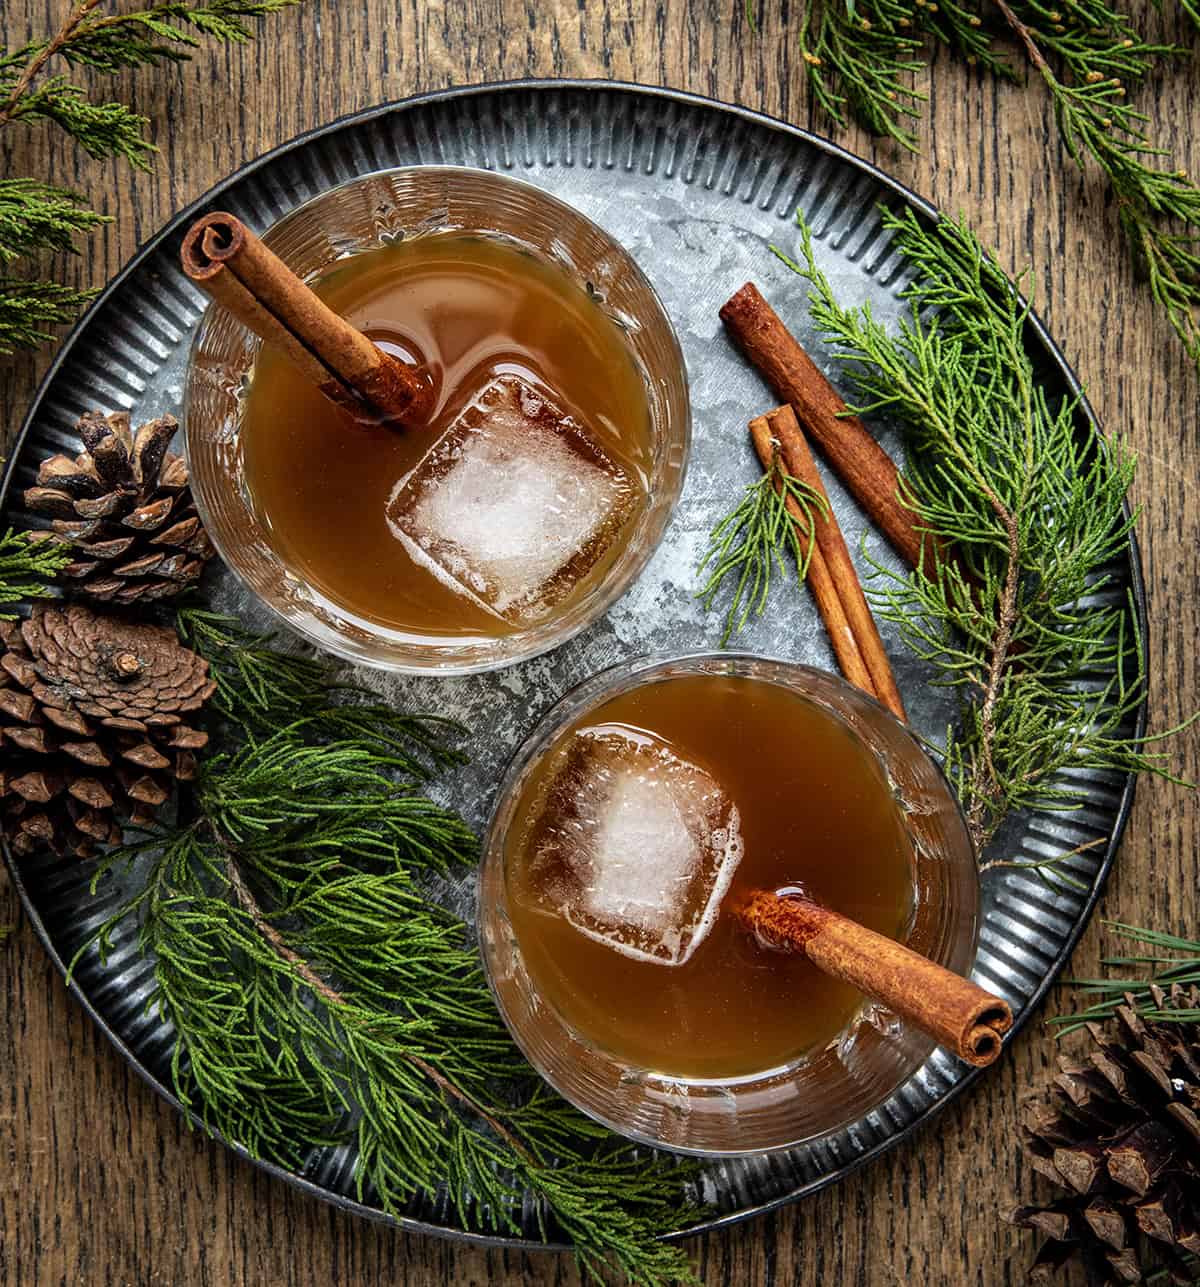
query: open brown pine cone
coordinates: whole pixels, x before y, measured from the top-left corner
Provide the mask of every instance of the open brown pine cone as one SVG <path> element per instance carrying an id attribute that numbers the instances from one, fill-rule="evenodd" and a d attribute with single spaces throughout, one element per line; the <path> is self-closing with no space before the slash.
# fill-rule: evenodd
<path id="1" fill-rule="evenodd" d="M 1200 1028 L 1196 1024 L 1142 1019 L 1129 995 L 1111 1022 L 1087 1025 L 1093 1046 L 1084 1060 L 1060 1058 L 1060 1072 L 1049 1091 L 1026 1104 L 1022 1132 L 1026 1156 L 1034 1170 L 1051 1181 L 1059 1193 L 1051 1202 L 1017 1207 L 1008 1218 L 1046 1237 L 1028 1277 L 1035 1283 L 1052 1282 L 1059 1267 L 1076 1258 L 1082 1260 L 1090 1284 L 1193 1284 L 1200 1275 L 1200 1052 Z M 1197 1010 L 1200 993 L 1175 987 L 1169 995 L 1152 988 L 1157 1010 Z"/>
<path id="2" fill-rule="evenodd" d="M 91 856 L 99 845 L 119 842 L 122 818 L 144 825 L 167 799 L 174 781 L 195 776 L 195 751 L 207 744 L 207 734 L 190 726 L 183 717 L 199 709 L 215 689 L 205 660 L 181 644 L 172 629 L 102 615 L 80 604 L 68 606 L 42 604 L 26 622 L 0 624 L 4 652 L 0 656 L 0 814 L 12 850 L 23 856 L 45 847 L 59 855 Z"/>
<path id="3" fill-rule="evenodd" d="M 54 536 L 75 546 L 75 558 L 61 574 L 75 582 L 73 589 L 100 601 L 128 604 L 172 597 L 196 583 L 214 551 L 193 504 L 186 461 L 166 449 L 178 426 L 170 415 L 144 423 L 133 433 L 127 412 L 85 414 L 77 426 L 85 451 L 74 459 L 60 453 L 41 462 L 36 485 L 23 494 L 28 509 L 51 517 Z"/>

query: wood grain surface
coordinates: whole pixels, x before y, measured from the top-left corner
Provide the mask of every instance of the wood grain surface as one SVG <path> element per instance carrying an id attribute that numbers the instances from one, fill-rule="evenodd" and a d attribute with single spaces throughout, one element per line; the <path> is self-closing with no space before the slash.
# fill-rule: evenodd
<path id="1" fill-rule="evenodd" d="M 292 1191 L 195 1134 L 130 1071 L 67 996 L 0 875 L 0 925 L 19 922 L 0 950 L 0 1286 L 5 1287 L 285 1287 L 578 1283 L 568 1256 L 483 1251 L 373 1226 Z M 245 48 L 203 50 L 193 63 L 119 81 L 117 92 L 148 118 L 161 154 L 151 175 L 92 161 L 52 132 L 5 130 L 0 174 L 33 174 L 82 188 L 114 219 L 78 257 L 51 265 L 65 279 L 101 286 L 164 221 L 234 167 L 302 131 L 364 106 L 447 85 L 530 76 L 608 77 L 683 88 L 766 111 L 828 134 L 805 92 L 794 27 L 801 8 L 791 0 L 760 0 L 760 34 L 751 33 L 739 0 L 311 0 L 268 22 L 263 40 Z M 1010 268 L 1033 263 L 1037 304 L 1110 432 L 1128 438 L 1141 454 L 1137 494 L 1151 613 L 1152 728 L 1168 728 L 1200 705 L 1197 671 L 1200 440 L 1197 378 L 1117 247 L 1117 218 L 1100 185 L 1064 157 L 1044 95 L 997 83 L 939 54 L 931 72 L 923 153 L 912 156 L 847 129 L 834 135 L 950 212 L 962 212 Z M 776 1214 L 697 1240 L 692 1248 L 704 1284 L 767 1287 L 1006 1284 L 1023 1282 L 1034 1239 L 1003 1224 L 998 1215 L 1034 1185 L 1015 1148 L 1017 1103 L 1053 1067 L 1055 1044 L 1036 1020 L 980 1084 L 910 1142 L 834 1189 Z M 1179 932 L 1196 930 L 1198 797 L 1168 783 L 1144 781 L 1100 915 Z M 1193 174 L 1200 163 L 1195 66 L 1181 61 L 1142 92 L 1158 137 Z M 0 364 L 3 445 L 11 442 L 51 348 Z M 59 22 L 69 0 L 0 0 L 5 45 L 11 47 Z M 1097 917 L 1071 963 L 1076 974 L 1094 974 L 1107 937 Z M 1178 771 L 1200 776 L 1200 739 L 1194 731 L 1172 741 Z M 1144 0 L 1148 35 L 1183 36 Z"/>

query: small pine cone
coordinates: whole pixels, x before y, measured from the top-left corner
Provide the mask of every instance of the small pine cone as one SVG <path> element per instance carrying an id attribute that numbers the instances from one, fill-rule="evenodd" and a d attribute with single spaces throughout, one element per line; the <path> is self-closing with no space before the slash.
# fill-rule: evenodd
<path id="1" fill-rule="evenodd" d="M 101 615 L 79 604 L 63 607 L 43 603 L 26 622 L 0 624 L 0 747 L 0 814 L 12 851 L 23 856 L 45 847 L 59 855 L 92 856 L 100 845 L 120 842 L 122 818 L 144 826 L 168 798 L 173 782 L 195 776 L 195 752 L 207 743 L 207 734 L 188 725 L 182 716 L 199 709 L 215 689 L 206 661 L 181 644 L 173 630 Z"/>
<path id="2" fill-rule="evenodd" d="M 86 414 L 77 425 L 85 450 L 74 459 L 60 454 L 44 460 L 35 485 L 23 494 L 28 509 L 51 517 L 54 537 L 74 546 L 75 558 L 62 572 L 78 591 L 100 601 L 127 604 L 174 597 L 197 582 L 214 551 L 193 503 L 186 461 L 166 450 L 178 424 L 170 415 L 145 423 L 132 433 L 128 413 Z"/>
<path id="3" fill-rule="evenodd" d="M 1030 1282 L 1051 1283 L 1059 1267 L 1075 1257 L 1082 1261 L 1090 1284 L 1139 1284 L 1152 1276 L 1161 1284 L 1195 1283 L 1200 1252 L 1200 1029 L 1191 1023 L 1143 1019 L 1138 1013 L 1130 995 L 1108 1023 L 1086 1025 L 1093 1044 L 1084 1061 L 1063 1058 L 1052 1088 L 1026 1103 L 1021 1131 L 1027 1162 L 1061 1191 L 1052 1203 L 1017 1207 L 1008 1217 L 1015 1224 L 1036 1230 L 1046 1238 L 1029 1273 Z M 1161 1011 L 1198 1009 L 1200 992 L 1174 987 L 1170 994 L 1152 988 L 1155 1007 Z"/>

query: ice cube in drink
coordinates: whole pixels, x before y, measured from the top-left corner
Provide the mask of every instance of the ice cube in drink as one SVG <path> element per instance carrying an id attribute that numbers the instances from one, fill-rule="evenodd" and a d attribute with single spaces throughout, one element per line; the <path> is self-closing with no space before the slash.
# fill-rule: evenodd
<path id="1" fill-rule="evenodd" d="M 544 617 L 606 554 L 637 502 L 640 485 L 542 392 L 517 376 L 496 377 L 445 432 L 394 493 L 388 509 L 388 522 L 411 556 L 443 582 L 509 622 L 520 625 Z"/>
<path id="2" fill-rule="evenodd" d="M 719 784 L 702 768 L 681 758 L 653 734 L 614 723 L 577 731 L 546 791 L 541 812 L 540 839 L 530 871 L 547 909 L 564 916 L 578 931 L 634 959 L 679 966 L 690 958 L 713 926 L 743 849 L 737 808 Z"/>

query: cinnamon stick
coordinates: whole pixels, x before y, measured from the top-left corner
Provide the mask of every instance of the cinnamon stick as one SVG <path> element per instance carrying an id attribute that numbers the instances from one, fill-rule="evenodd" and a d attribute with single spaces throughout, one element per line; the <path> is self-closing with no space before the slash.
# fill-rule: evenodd
<path id="1" fill-rule="evenodd" d="M 813 901 L 794 889 L 777 893 L 759 889 L 748 896 L 738 910 L 743 924 L 767 947 L 803 953 L 824 973 L 852 985 L 908 1020 L 966 1062 L 981 1067 L 993 1063 L 1000 1053 L 1003 1035 L 1012 1027 L 1012 1012 L 1006 1001 L 899 943 Z"/>
<path id="2" fill-rule="evenodd" d="M 297 275 L 234 215 L 216 211 L 197 220 L 185 236 L 180 254 L 185 274 L 264 341 L 282 350 L 295 367 L 330 399 L 359 413 L 398 425 L 416 427 L 426 424 L 433 396 L 428 376 L 385 352 L 322 301 Z"/>
<path id="3" fill-rule="evenodd" d="M 857 416 L 844 416 L 846 405 L 752 282 L 744 284 L 720 310 L 720 316 L 730 335 L 779 396 L 791 405 L 833 467 L 898 553 L 912 566 L 919 567 L 925 535 L 919 528 L 917 516 L 898 499 L 899 477 L 896 466 Z"/>
<path id="4" fill-rule="evenodd" d="M 848 681 L 872 696 L 878 696 L 819 543 L 814 543 L 808 567 L 807 582 L 824 624 L 840 669 Z M 776 451 L 781 449 L 775 442 L 766 416 L 759 416 L 748 423 L 754 447 L 764 470 L 770 473 Z M 788 512 L 804 536 L 808 536 L 807 515 L 790 495 L 785 502 Z M 776 490 L 783 490 L 777 480 Z"/>
<path id="5" fill-rule="evenodd" d="M 902 721 L 907 722 L 907 716 L 884 645 L 810 449 L 790 404 L 768 413 L 767 420 L 773 435 L 780 445 L 787 471 L 817 492 L 826 501 L 827 513 L 814 515 L 817 545 L 821 552 L 871 680 L 873 693 L 881 703 Z"/>

